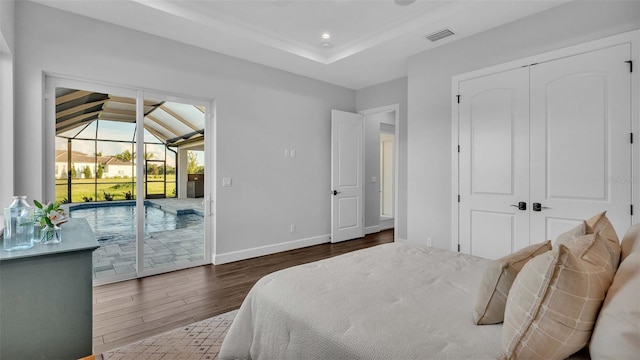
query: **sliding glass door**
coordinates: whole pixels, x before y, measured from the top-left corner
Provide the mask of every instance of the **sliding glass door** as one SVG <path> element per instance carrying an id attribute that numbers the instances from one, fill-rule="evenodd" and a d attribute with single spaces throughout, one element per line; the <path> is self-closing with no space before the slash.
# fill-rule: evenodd
<path id="1" fill-rule="evenodd" d="M 71 218 L 85 218 L 92 228 L 101 246 L 94 252 L 94 285 L 211 263 L 210 208 L 213 196 L 206 171 L 211 167 L 205 165 L 205 155 L 210 146 L 205 138 L 206 119 L 212 119 L 210 112 L 212 102 L 185 98 L 53 77 L 46 77 L 47 105 L 47 147 L 53 151 L 45 167 L 48 174 L 53 174 L 47 185 L 47 200 L 62 202 Z M 188 155 L 192 150 L 200 150 L 202 154 L 194 159 Z M 190 191 L 196 184 L 199 191 Z"/>
<path id="2" fill-rule="evenodd" d="M 137 225 L 135 213 L 136 164 L 134 160 L 136 123 L 136 92 L 112 87 L 100 87 L 90 84 L 70 82 L 48 88 L 54 118 L 46 125 L 53 125 L 55 148 L 52 174 L 55 180 L 55 195 L 45 200 L 63 203 L 70 218 L 86 218 L 101 246 L 93 252 L 93 278 L 98 281 L 108 281 L 135 277 L 137 272 L 136 241 Z"/>
<path id="3" fill-rule="evenodd" d="M 191 185 L 188 161 L 181 161 L 181 154 L 195 148 L 205 150 L 205 126 L 206 106 L 197 102 L 146 92 L 145 97 L 144 117 L 143 121 L 144 127 L 145 180 L 144 185 L 145 196 L 144 215 L 144 250 L 142 254 L 143 273 L 155 273 L 205 263 L 207 245 L 205 241 L 205 211 L 204 192 L 197 193 L 186 191 Z M 198 179 L 203 186 L 206 167 L 201 158 L 202 170 Z"/>

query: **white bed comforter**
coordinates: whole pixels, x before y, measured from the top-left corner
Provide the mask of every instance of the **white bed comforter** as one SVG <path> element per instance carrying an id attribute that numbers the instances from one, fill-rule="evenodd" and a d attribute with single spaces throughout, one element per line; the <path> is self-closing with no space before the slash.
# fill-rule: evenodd
<path id="1" fill-rule="evenodd" d="M 484 270 L 491 261 L 467 255 L 404 243 L 390 243 L 279 271 L 266 276 L 257 282 L 244 301 L 225 339 L 220 352 L 220 359 L 495 359 L 500 355 L 502 325 L 474 325 L 472 312 L 478 285 Z"/>

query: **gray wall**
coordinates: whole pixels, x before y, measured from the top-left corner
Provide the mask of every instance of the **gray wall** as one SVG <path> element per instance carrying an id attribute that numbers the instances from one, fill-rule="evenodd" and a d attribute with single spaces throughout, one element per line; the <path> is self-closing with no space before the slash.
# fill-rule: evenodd
<path id="1" fill-rule="evenodd" d="M 10 204 L 13 191 L 13 127 L 14 97 L 13 92 L 14 50 L 15 24 L 15 2 L 12 0 L 0 0 L 0 176 L 0 209 Z"/>
<path id="2" fill-rule="evenodd" d="M 451 78 L 455 75 L 565 47 L 631 30 L 640 28 L 640 1 L 576 1 L 432 50 L 408 58 L 408 153 L 407 184 L 408 188 L 407 219 L 408 240 L 415 243 L 426 243 L 427 236 L 433 237 L 433 246 L 450 250 L 451 238 L 452 185 L 451 168 Z"/>
<path id="3" fill-rule="evenodd" d="M 398 125 L 400 128 L 399 138 L 395 140 L 399 142 L 399 153 L 398 174 L 398 204 L 397 214 L 394 215 L 398 218 L 398 226 L 397 233 L 399 239 L 407 239 L 407 133 L 407 116 L 408 112 L 407 105 L 408 92 L 407 83 L 407 77 L 397 79 L 373 86 L 361 89 L 356 92 L 356 109 L 360 111 L 390 105 L 399 104 L 399 110 Z"/>
<path id="4" fill-rule="evenodd" d="M 14 47 L 15 33 L 15 0 L 0 0 L 0 32 L 4 38 L 8 46 L 10 51 L 12 51 Z"/>
<path id="5" fill-rule="evenodd" d="M 54 158 L 43 149 L 43 72 L 58 74 L 126 86 L 139 87 L 189 96 L 215 98 L 217 107 L 217 134 L 207 128 L 208 137 L 216 135 L 217 165 L 217 254 L 230 253 L 276 245 L 296 240 L 327 236 L 330 232 L 330 109 L 355 112 L 355 91 L 234 58 L 22 0 L 16 4 L 16 151 L 14 156 L 16 164 L 16 191 L 37 199 L 42 199 L 46 182 L 52 181 L 53 174 L 44 174 L 42 164 Z M 296 159 L 284 159 L 283 151 L 292 148 L 297 150 Z M 233 177 L 233 186 L 222 188 L 221 177 Z M 289 232 L 289 224 L 297 225 L 294 233 Z"/>

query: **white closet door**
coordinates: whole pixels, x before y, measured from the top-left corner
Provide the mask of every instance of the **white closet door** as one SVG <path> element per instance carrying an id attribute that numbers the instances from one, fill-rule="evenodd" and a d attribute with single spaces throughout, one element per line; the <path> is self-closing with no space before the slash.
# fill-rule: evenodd
<path id="1" fill-rule="evenodd" d="M 529 75 L 527 67 L 459 82 L 460 101 L 459 110 L 459 143 L 461 147 L 459 157 L 459 193 L 461 197 L 459 207 L 459 240 L 461 252 L 493 259 L 501 257 L 529 244 L 528 200 L 529 196 Z M 520 202 L 527 202 L 527 210 L 521 210 L 515 207 Z"/>
<path id="2" fill-rule="evenodd" d="M 627 62 L 630 58 L 630 45 L 626 44 L 536 65 L 531 67 L 531 168 L 531 242 L 535 243 L 554 238 L 560 233 L 574 226 L 580 221 L 604 210 L 620 234 L 631 225 L 630 207 L 631 199 L 631 150 L 630 139 L 631 125 L 630 102 L 631 74 Z M 539 203 L 543 207 L 541 211 L 535 211 L 533 203 Z"/>

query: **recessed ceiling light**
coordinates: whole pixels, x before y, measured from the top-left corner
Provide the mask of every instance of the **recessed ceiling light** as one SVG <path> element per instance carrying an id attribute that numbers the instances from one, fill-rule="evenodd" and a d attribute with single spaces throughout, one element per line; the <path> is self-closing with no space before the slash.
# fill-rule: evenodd
<path id="1" fill-rule="evenodd" d="M 328 42 L 324 42 L 320 44 L 322 45 L 321 46 L 324 48 L 332 48 L 333 46 L 333 44 Z"/>
<path id="2" fill-rule="evenodd" d="M 404 6 L 409 5 L 415 2 L 415 0 L 394 0 L 394 1 L 397 5 Z"/>
<path id="3" fill-rule="evenodd" d="M 328 33 L 324 33 L 321 35 L 322 39 L 325 39 L 326 40 L 331 38 L 331 35 Z"/>

